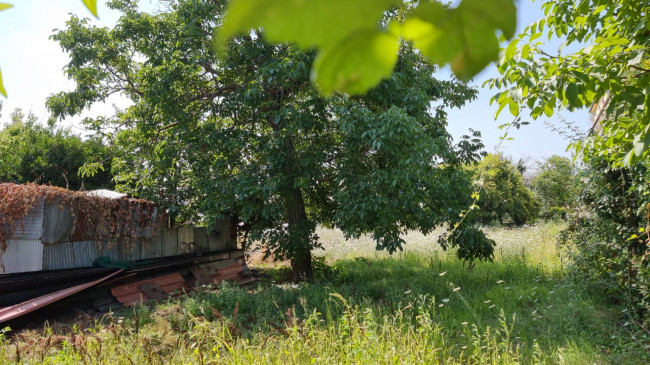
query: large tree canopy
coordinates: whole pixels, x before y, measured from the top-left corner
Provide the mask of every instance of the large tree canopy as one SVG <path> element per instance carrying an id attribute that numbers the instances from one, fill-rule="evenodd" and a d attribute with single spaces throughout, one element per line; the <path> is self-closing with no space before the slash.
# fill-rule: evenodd
<path id="1" fill-rule="evenodd" d="M 324 97 L 310 84 L 310 70 L 315 55 L 288 45 L 270 45 L 261 30 L 239 37 L 229 44 L 224 58 L 217 60 L 211 52 L 211 35 L 223 17 L 223 4 L 217 0 L 168 1 L 169 10 L 156 15 L 139 12 L 134 1 L 116 0 L 108 4 L 123 13 L 115 29 L 97 28 L 73 16 L 66 29 L 52 36 L 72 58 L 65 71 L 78 84 L 75 90 L 51 96 L 47 106 L 59 117 L 73 115 L 117 92 L 127 96 L 134 104 L 112 117 L 94 121 L 97 130 L 116 125 L 115 141 L 125 149 L 114 165 L 123 189 L 167 205 L 187 219 L 213 218 L 226 213 L 238 215 L 248 239 L 260 239 L 278 258 L 291 257 L 295 276 L 311 274 L 311 249 L 317 245 L 316 224 L 324 224 L 341 228 L 349 237 L 371 232 L 379 247 L 392 251 L 401 248 L 403 232 L 416 229 L 427 233 L 444 222 L 455 222 L 461 209 L 469 207 L 471 191 L 469 178 L 461 165 L 477 158 L 477 141 L 468 140 L 455 148 L 446 129 L 446 107 L 458 107 L 475 97 L 476 91 L 456 81 L 440 81 L 433 78 L 434 68 L 408 44 L 402 44 L 394 74 L 365 95 L 353 97 L 340 94 Z M 493 242 L 483 238 L 474 240 L 458 254 L 467 259 L 491 257 Z M 432 109 L 431 101 L 441 105 Z M 451 245 L 464 245 L 452 240 Z"/>

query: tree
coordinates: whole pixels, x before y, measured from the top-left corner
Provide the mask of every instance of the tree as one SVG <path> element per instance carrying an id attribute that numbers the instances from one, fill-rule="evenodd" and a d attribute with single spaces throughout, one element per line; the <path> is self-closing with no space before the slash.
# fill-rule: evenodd
<path id="1" fill-rule="evenodd" d="M 555 155 L 550 157 L 540 164 L 538 173 L 534 177 L 532 181 L 534 189 L 541 201 L 542 205 L 542 216 L 547 219 L 551 218 L 558 213 L 564 213 L 569 207 L 573 206 L 576 202 L 578 190 L 578 178 L 572 162 L 568 158 Z"/>
<path id="2" fill-rule="evenodd" d="M 270 45 L 260 29 L 231 41 L 223 59 L 216 59 L 210 51 L 212 45 L 209 37 L 223 20 L 224 7 L 221 2 L 201 0 L 167 2 L 171 10 L 155 15 L 139 12 L 134 1 L 116 0 L 108 4 L 123 13 L 115 29 L 97 28 L 73 16 L 66 29 L 52 36 L 72 57 L 65 71 L 78 84 L 75 90 L 51 96 L 47 106 L 58 116 L 73 115 L 116 92 L 131 98 L 134 104 L 111 118 L 101 118 L 92 125 L 98 130 L 118 124 L 115 142 L 124 149 L 113 165 L 122 188 L 162 203 L 186 219 L 213 219 L 227 213 L 239 217 L 246 240 L 261 240 L 277 259 L 291 258 L 295 279 L 311 275 L 311 250 L 319 245 L 314 232 L 317 223 L 341 228 L 349 237 L 371 232 L 379 247 L 393 252 L 401 248 L 403 232 L 416 229 L 427 233 L 444 222 L 458 221 L 458 212 L 470 204 L 470 178 L 460 166 L 476 155 L 472 140 L 455 149 L 446 130 L 445 107 L 458 107 L 475 97 L 476 91 L 457 81 L 439 81 L 432 77 L 435 70 L 409 43 L 403 43 L 393 75 L 363 96 L 322 95 L 310 84 L 310 71 L 316 52 L 300 50 L 291 45 Z M 484 237 L 471 241 L 488 248 L 458 251 L 463 259 L 491 258 L 493 243 Z M 431 111 L 430 103 L 436 99 L 443 105 Z M 449 244 L 463 246 L 451 237 Z"/>
<path id="3" fill-rule="evenodd" d="M 489 86 L 501 89 L 492 99 L 499 104 L 499 112 L 507 106 L 513 115 L 519 116 L 522 109 L 530 109 L 531 118 L 536 119 L 543 115 L 550 117 L 558 110 L 590 108 L 600 101 L 605 108 L 598 109 L 595 125 L 599 125 L 600 133 L 592 133 L 589 137 L 574 144 L 576 152 L 582 153 L 586 160 L 596 156 L 618 166 L 625 165 L 647 158 L 650 134 L 650 27 L 648 20 L 650 5 L 647 1 L 625 0 L 549 0 L 542 5 L 546 16 L 530 26 L 506 47 L 499 67 L 502 77 L 488 81 Z M 556 53 L 544 49 L 543 35 L 550 39 L 555 36 L 564 38 L 565 42 Z M 562 49 L 566 46 L 580 47 L 579 51 L 569 54 L 562 54 Z"/>
<path id="4" fill-rule="evenodd" d="M 480 222 L 493 221 L 495 217 L 502 225 L 506 217 L 510 217 L 515 225 L 522 225 L 536 219 L 539 209 L 539 202 L 524 182 L 523 176 L 516 166 L 498 154 L 486 156 L 475 168 L 475 175 L 482 180 L 482 188 L 478 203 L 479 209 L 477 213 Z"/>
<path id="5" fill-rule="evenodd" d="M 20 108 L 11 112 L 11 122 L 0 130 L 0 183 L 6 182 L 21 183 L 33 182 L 52 185 L 77 190 L 83 187 L 87 189 L 112 187 L 110 168 L 110 161 L 112 157 L 110 150 L 98 140 L 92 139 L 86 141 L 64 129 L 56 129 L 53 124 L 47 127 L 40 125 L 37 118 L 30 112 L 26 117 Z M 83 177 L 78 174 L 79 170 L 84 164 L 98 161 L 106 161 L 101 171 L 91 177 Z"/>

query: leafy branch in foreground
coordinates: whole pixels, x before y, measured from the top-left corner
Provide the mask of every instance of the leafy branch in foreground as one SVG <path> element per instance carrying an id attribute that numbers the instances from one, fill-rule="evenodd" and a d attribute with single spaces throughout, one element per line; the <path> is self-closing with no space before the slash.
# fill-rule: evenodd
<path id="1" fill-rule="evenodd" d="M 518 116 L 523 108 L 528 108 L 532 118 L 551 117 L 556 111 L 589 108 L 595 113 L 594 132 L 587 138 L 572 145 L 587 158 L 599 156 L 617 165 L 628 165 L 649 156 L 650 137 L 650 21 L 648 17 L 650 3 L 631 0 L 549 0 L 542 5 L 545 17 L 527 28 L 505 48 L 499 67 L 502 76 L 485 82 L 492 88 L 505 89 L 494 96 L 492 100 L 500 106 L 497 114 L 507 107 L 513 115 Z M 550 40 L 554 37 L 566 39 L 564 43 L 556 52 L 549 52 L 542 41 L 542 36 Z M 566 45 L 580 48 L 577 52 L 569 54 L 561 53 Z"/>
<path id="2" fill-rule="evenodd" d="M 512 0 L 464 0 L 454 9 L 433 1 L 369 0 L 323 0 L 301 1 L 235 0 L 230 2 L 223 24 L 216 36 L 215 45 L 217 51 L 223 55 L 229 42 L 233 37 L 262 27 L 266 40 L 279 43 L 294 43 L 304 49 L 318 48 L 320 52 L 313 65 L 311 77 L 323 94 L 327 95 L 337 91 L 353 94 L 360 94 L 375 86 L 383 79 L 390 76 L 398 58 L 399 43 L 401 39 L 412 41 L 422 54 L 434 64 L 442 66 L 449 64 L 455 75 L 463 81 L 468 81 L 490 63 L 498 58 L 499 46 L 498 31 L 506 40 L 513 37 L 516 24 L 516 9 Z M 406 6 L 405 13 L 386 22 L 386 14 L 401 12 L 400 7 Z"/>

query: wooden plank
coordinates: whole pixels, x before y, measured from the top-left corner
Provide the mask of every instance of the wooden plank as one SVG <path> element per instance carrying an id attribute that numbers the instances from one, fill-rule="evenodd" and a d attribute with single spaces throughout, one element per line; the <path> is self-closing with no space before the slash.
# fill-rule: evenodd
<path id="1" fill-rule="evenodd" d="M 234 266 L 226 268 L 220 269 L 217 271 L 217 275 L 224 275 L 234 273 L 240 273 L 244 270 L 243 269 L 241 265 L 236 265 L 238 266 Z"/>
<path id="2" fill-rule="evenodd" d="M 230 257 L 233 258 L 244 258 L 244 251 L 242 250 L 238 250 L 230 253 Z"/>
<path id="3" fill-rule="evenodd" d="M 231 267 L 237 265 L 241 265 L 243 264 L 243 260 L 231 259 L 227 259 L 229 260 L 224 260 L 198 265 L 204 270 L 217 270 L 222 268 Z"/>

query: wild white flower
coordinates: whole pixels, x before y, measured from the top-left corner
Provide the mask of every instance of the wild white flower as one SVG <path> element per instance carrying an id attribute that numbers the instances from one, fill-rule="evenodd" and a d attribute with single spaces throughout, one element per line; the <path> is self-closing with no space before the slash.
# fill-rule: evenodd
<path id="1" fill-rule="evenodd" d="M 499 280 L 495 283 L 500 284 L 504 282 L 504 280 Z"/>
<path id="2" fill-rule="evenodd" d="M 457 287 L 453 289 L 454 292 L 458 291 L 462 288 L 461 287 Z"/>
<path id="3" fill-rule="evenodd" d="M 439 276 L 444 276 L 446 273 L 446 271 L 444 271 L 440 273 Z"/>
<path id="4" fill-rule="evenodd" d="M 442 302 L 446 303 L 449 302 L 450 299 L 449 298 L 445 298 L 441 300 L 443 301 Z"/>
<path id="5" fill-rule="evenodd" d="M 404 292 L 404 294 L 408 294 L 411 293 L 411 290 L 408 290 Z"/>
<path id="6" fill-rule="evenodd" d="M 441 303 L 441 304 L 438 305 L 438 307 L 442 307 L 445 305 Z"/>
<path id="7" fill-rule="evenodd" d="M 492 300 L 487 300 L 483 302 L 486 304 L 492 302 L 490 301 Z"/>

